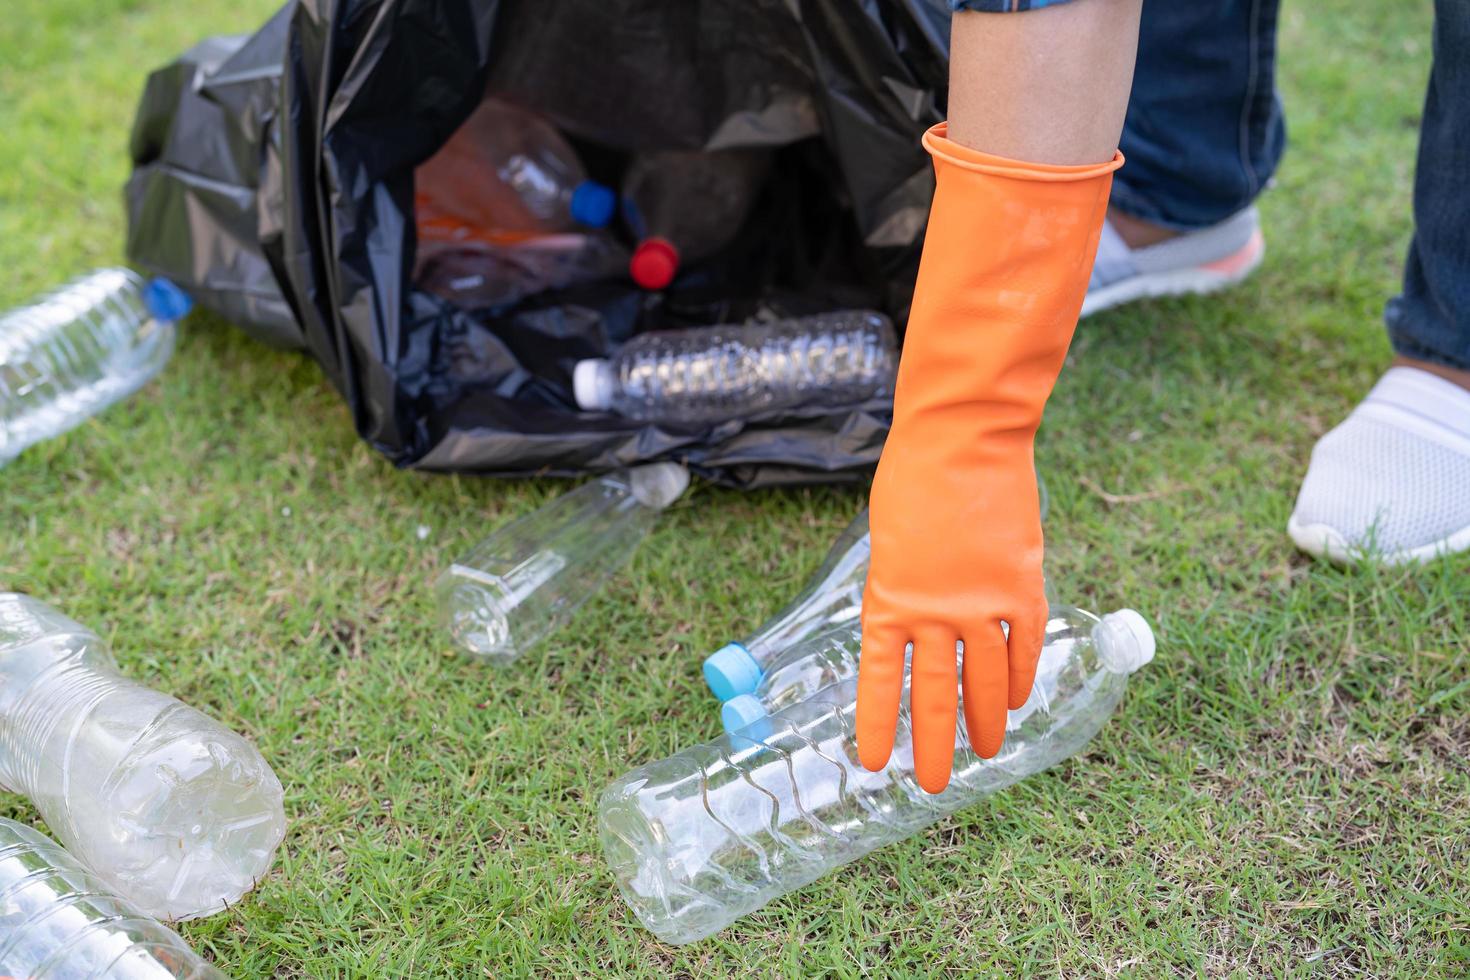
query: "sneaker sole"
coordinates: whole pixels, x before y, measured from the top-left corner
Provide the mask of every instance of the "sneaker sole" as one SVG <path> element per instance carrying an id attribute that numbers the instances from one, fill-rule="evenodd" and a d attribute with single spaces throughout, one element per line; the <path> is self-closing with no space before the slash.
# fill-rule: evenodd
<path id="1" fill-rule="evenodd" d="M 1135 275 L 1088 293 L 1079 316 L 1084 317 L 1126 303 L 1142 299 L 1181 295 L 1205 295 L 1238 283 L 1255 271 L 1264 259 L 1265 245 L 1262 233 L 1257 229 L 1244 247 L 1226 258 L 1202 265 L 1163 272 Z"/>
<path id="2" fill-rule="evenodd" d="M 1365 550 L 1348 542 L 1337 529 L 1325 524 L 1302 524 L 1293 516 L 1288 520 L 1287 533 L 1300 550 L 1338 565 L 1354 564 L 1370 556 Z M 1470 550 L 1470 527 L 1465 527 L 1436 542 L 1415 548 L 1371 555 L 1386 565 L 1398 565 L 1427 562 L 1448 555 Z"/>

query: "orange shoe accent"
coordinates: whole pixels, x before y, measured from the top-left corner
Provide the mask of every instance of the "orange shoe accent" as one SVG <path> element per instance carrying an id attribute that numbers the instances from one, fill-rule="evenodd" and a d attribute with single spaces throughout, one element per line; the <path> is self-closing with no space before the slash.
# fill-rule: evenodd
<path id="1" fill-rule="evenodd" d="M 1200 267 L 1230 278 L 1248 269 L 1259 257 L 1264 247 L 1263 233 L 1258 229 L 1252 233 L 1247 243 L 1234 253 L 1221 259 L 1204 264 Z"/>
<path id="2" fill-rule="evenodd" d="M 1002 746 L 1007 707 L 1019 707 L 1030 693 L 1048 612 L 1042 580 L 1042 535 L 1033 459 L 1033 438 L 1064 359 L 1086 291 L 1114 172 L 1123 158 L 1087 167 L 1032 164 L 996 157 L 950 142 L 943 123 L 925 134 L 924 144 L 934 158 L 936 188 L 897 381 L 893 423 L 872 487 L 870 509 L 872 556 L 865 592 L 857 712 L 857 745 L 863 766 L 875 771 L 886 765 L 892 751 L 904 677 L 905 646 L 913 642 L 910 707 L 917 782 L 931 794 L 949 782 L 955 744 L 958 691 L 956 640 L 963 640 L 963 706 L 973 748 L 987 758 Z"/>

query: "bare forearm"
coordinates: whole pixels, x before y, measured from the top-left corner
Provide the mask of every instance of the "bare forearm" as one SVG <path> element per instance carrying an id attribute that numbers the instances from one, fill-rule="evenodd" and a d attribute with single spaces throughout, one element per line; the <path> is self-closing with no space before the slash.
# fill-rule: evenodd
<path id="1" fill-rule="evenodd" d="M 1069 3 L 1016 14 L 961 12 L 954 15 L 952 30 L 949 113 L 949 138 L 963 145 L 1012 159 L 1051 164 L 1088 164 L 1107 160 L 1116 152 L 1132 81 L 1142 0 L 1075 0 Z"/>

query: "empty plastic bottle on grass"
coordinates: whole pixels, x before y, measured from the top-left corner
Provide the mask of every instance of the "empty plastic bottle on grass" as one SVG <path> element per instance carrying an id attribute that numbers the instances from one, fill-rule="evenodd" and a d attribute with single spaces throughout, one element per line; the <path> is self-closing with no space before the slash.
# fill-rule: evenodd
<path id="1" fill-rule="evenodd" d="M 96 634 L 33 597 L 0 592 L 0 787 L 29 797 L 54 832 L 79 860 L 148 914 L 174 921 L 218 912 L 250 890 L 268 870 L 285 830 L 282 785 L 253 745 L 195 709 L 120 675 L 110 652 Z"/>
<path id="2" fill-rule="evenodd" d="M 629 264 L 630 275 L 640 287 L 659 291 L 670 284 L 683 264 L 698 262 L 716 253 L 738 233 L 757 198 L 772 161 L 769 152 L 756 149 L 733 149 L 717 151 L 666 151 L 646 154 L 635 159 L 626 173 L 623 186 L 623 208 L 626 221 L 638 242 Z"/>
<path id="3" fill-rule="evenodd" d="M 820 690 L 857 677 L 861 647 L 861 625 L 855 620 L 837 625 L 795 645 L 771 659 L 754 690 L 727 700 L 721 707 L 721 719 L 726 731 L 737 731 L 816 694 Z M 1054 688 L 1052 673 L 1067 662 L 1057 654 L 1066 647 L 1044 648 L 1038 663 L 1037 678 L 1027 703 L 1008 713 L 1007 730 L 1012 730 L 1036 708 Z M 1066 635 L 1086 635 L 1100 622 L 1093 614 L 1072 607 L 1053 605 L 1049 613 L 1048 640 Z M 1142 619 L 1129 609 L 1103 617 L 1111 630 L 1132 629 Z"/>
<path id="4" fill-rule="evenodd" d="M 608 225 L 616 210 L 616 196 L 611 188 L 588 179 L 575 152 L 557 130 L 532 112 L 496 99 L 485 99 L 439 151 L 415 171 L 416 224 L 421 242 L 461 240 L 467 232 L 479 237 L 501 235 L 507 242 L 518 235 L 535 235 L 566 231 L 575 227 L 598 228 Z"/>
<path id="5" fill-rule="evenodd" d="M 703 664 L 703 675 L 712 692 L 723 702 L 755 690 L 767 665 L 784 651 L 836 625 L 854 622 L 859 618 L 870 554 L 868 512 L 865 508 L 838 537 L 819 568 L 795 599 L 784 609 L 743 640 L 729 643 L 706 658 Z"/>
<path id="6" fill-rule="evenodd" d="M 24 306 L 0 315 L 0 466 L 31 445 L 60 434 L 140 388 L 165 365 L 174 348 L 177 323 L 193 304 L 177 287 L 162 278 L 147 282 L 125 268 L 105 268 L 89 273 Z"/>
<path id="7" fill-rule="evenodd" d="M 688 424 L 721 422 L 786 409 L 817 409 L 855 404 L 891 391 L 898 358 L 892 323 L 880 313 L 858 310 L 819 314 L 781 321 L 643 333 L 623 345 L 611 359 L 580 360 L 574 367 L 574 393 L 580 408 L 610 412 L 634 419 Z"/>
<path id="8" fill-rule="evenodd" d="M 521 656 L 571 618 L 632 555 L 637 546 L 650 531 L 658 514 L 682 494 L 690 482 L 686 468 L 672 462 L 643 466 L 594 479 L 494 533 L 441 575 L 436 586 L 441 613 L 455 643 L 473 658 L 503 665 Z"/>
<path id="9" fill-rule="evenodd" d="M 914 778 L 906 693 L 892 759 L 881 773 L 869 773 L 858 760 L 855 733 L 855 679 L 830 686 L 752 726 L 632 771 L 608 786 L 600 801 L 599 824 L 605 855 L 621 892 L 643 924 L 668 943 L 687 943 L 709 936 L 766 903 L 880 847 L 904 839 L 941 818 L 1079 751 L 1105 723 L 1124 693 L 1127 676 L 1153 658 L 1154 638 L 1140 615 L 1126 611 L 1100 620 L 1087 616 L 1051 622 L 1043 657 L 1052 661 L 1038 676 L 1036 706 L 1011 730 L 998 756 L 985 761 L 972 754 L 961 723 L 950 785 L 942 794 L 927 795 Z"/>
<path id="10" fill-rule="evenodd" d="M 791 603 L 749 637 L 727 644 L 707 657 L 703 664 L 703 675 L 709 688 L 723 702 L 755 691 L 769 665 L 797 645 L 833 627 L 858 621 L 870 557 L 867 508 L 837 538 L 821 566 Z M 1045 485 L 1038 476 L 1041 517 L 1046 517 L 1048 497 Z"/>
<path id="11" fill-rule="evenodd" d="M 179 936 L 121 896 L 51 839 L 17 822 L 0 818 L 0 977 L 34 980 L 223 980 L 225 976 L 194 953 Z"/>

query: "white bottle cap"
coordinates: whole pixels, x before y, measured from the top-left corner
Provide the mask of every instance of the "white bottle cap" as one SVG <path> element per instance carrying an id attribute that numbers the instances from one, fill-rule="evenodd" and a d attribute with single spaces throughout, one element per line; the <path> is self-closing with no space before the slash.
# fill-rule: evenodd
<path id="1" fill-rule="evenodd" d="M 682 495 L 690 484 L 690 475 L 686 467 L 677 463 L 663 462 L 639 466 L 632 469 L 629 476 L 632 495 L 643 505 L 660 510 L 666 508 Z"/>
<path id="2" fill-rule="evenodd" d="M 1122 609 L 1103 616 L 1094 634 L 1098 655 L 1104 667 L 1116 673 L 1133 673 L 1152 660 L 1156 652 L 1156 640 L 1152 630 L 1145 618 L 1134 609 Z"/>
<path id="3" fill-rule="evenodd" d="M 586 359 L 576 362 L 573 371 L 573 389 L 574 397 L 579 407 L 586 410 L 605 411 L 611 407 L 612 397 L 612 380 L 606 359 Z"/>

